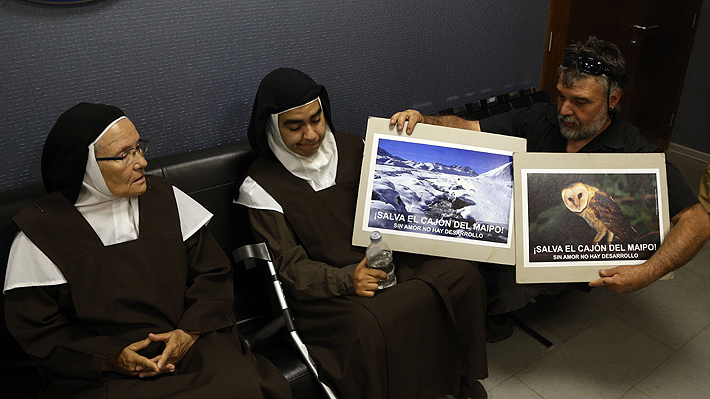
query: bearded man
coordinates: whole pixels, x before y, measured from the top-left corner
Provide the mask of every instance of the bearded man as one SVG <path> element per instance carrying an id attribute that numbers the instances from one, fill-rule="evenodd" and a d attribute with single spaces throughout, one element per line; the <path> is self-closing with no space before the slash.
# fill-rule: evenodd
<path id="1" fill-rule="evenodd" d="M 390 123 L 402 131 L 407 120 L 406 132 L 410 134 L 417 123 L 426 123 L 502 134 L 526 138 L 528 152 L 637 153 L 660 152 L 658 148 L 643 137 L 639 130 L 621 116 L 618 107 L 628 76 L 626 63 L 617 45 L 590 36 L 583 42 L 576 43 L 566 48 L 564 57 L 558 69 L 557 104 L 540 103 L 478 121 L 465 120 L 454 116 L 424 116 L 416 110 L 403 111 L 392 116 Z M 669 272 L 681 267 L 696 255 L 710 236 L 710 218 L 676 167 L 667 162 L 667 175 L 671 220 L 674 225 L 657 252 L 643 264 L 599 270 L 600 278 L 589 283 L 590 287 L 603 286 L 620 293 L 633 292 L 650 284 Z M 553 295 L 561 293 L 567 288 L 567 284 L 541 284 L 515 285 L 515 269 L 510 266 L 479 264 L 488 287 L 488 315 L 501 315 L 524 306 L 540 295 Z"/>

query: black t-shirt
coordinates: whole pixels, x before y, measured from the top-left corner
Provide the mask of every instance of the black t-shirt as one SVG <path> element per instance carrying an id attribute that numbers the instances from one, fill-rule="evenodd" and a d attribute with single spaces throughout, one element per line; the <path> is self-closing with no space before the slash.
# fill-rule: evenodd
<path id="1" fill-rule="evenodd" d="M 555 103 L 538 103 L 531 106 L 496 115 L 480 121 L 481 131 L 527 138 L 527 152 L 566 152 L 567 139 L 560 132 L 557 117 L 557 108 Z M 645 139 L 637 128 L 621 117 L 617 110 L 609 127 L 582 148 L 579 152 L 584 153 L 638 153 L 661 152 L 656 146 Z M 666 166 L 669 197 L 669 209 L 671 218 L 687 207 L 699 202 L 697 197 L 690 188 L 681 173 L 675 166 L 667 162 Z"/>

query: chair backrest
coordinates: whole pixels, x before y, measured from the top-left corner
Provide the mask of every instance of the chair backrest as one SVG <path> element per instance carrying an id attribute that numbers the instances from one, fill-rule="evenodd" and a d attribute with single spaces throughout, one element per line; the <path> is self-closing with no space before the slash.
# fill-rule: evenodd
<path id="1" fill-rule="evenodd" d="M 210 230 L 232 262 L 232 253 L 234 249 L 243 245 L 253 243 L 253 239 L 246 209 L 232 202 L 251 164 L 258 157 L 245 140 L 199 150 L 156 158 L 149 161 L 147 173 L 167 177 L 177 187 L 199 202 L 214 215 L 208 226 Z M 265 287 L 265 271 L 260 269 L 247 270 L 243 267 L 234 267 L 234 278 L 235 302 L 234 309 L 235 315 L 240 325 L 240 330 L 252 330 L 250 323 L 272 313 Z"/>
<path id="2" fill-rule="evenodd" d="M 539 91 L 535 88 L 530 88 L 515 92 L 479 100 L 443 110 L 435 113 L 439 115 L 453 115 L 470 120 L 480 120 L 501 113 L 516 109 L 530 106 L 534 103 L 541 102 L 551 102 L 551 95 L 545 90 Z"/>

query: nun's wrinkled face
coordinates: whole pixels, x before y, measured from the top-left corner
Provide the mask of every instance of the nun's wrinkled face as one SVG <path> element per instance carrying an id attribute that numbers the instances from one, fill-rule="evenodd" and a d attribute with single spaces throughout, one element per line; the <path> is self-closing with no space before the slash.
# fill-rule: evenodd
<path id="1" fill-rule="evenodd" d="M 324 138 L 326 130 L 326 123 L 321 106 L 319 101 L 316 100 L 310 103 L 283 113 L 278 115 L 278 125 L 280 133 L 284 143 L 289 150 L 297 154 L 307 157 L 314 155 L 319 148 Z"/>
<path id="2" fill-rule="evenodd" d="M 128 119 L 122 119 L 111 127 L 96 144 L 96 157 L 121 157 L 126 156 L 125 162 L 120 160 L 98 162 L 101 172 L 108 187 L 112 194 L 117 197 L 129 197 L 142 195 L 146 191 L 145 170 L 147 163 L 141 151 L 136 151 L 140 137 L 133 123 Z"/>

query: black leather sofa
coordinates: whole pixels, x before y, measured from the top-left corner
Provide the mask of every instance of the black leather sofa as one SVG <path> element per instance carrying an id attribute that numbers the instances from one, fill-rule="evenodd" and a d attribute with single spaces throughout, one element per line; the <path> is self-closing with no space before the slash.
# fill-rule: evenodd
<path id="1" fill-rule="evenodd" d="M 149 160 L 147 173 L 167 177 L 176 186 L 194 198 L 215 215 L 208 226 L 230 259 L 235 248 L 253 242 L 245 209 L 232 203 L 232 197 L 256 156 L 247 143 L 243 141 Z M 268 284 L 266 267 L 257 267 L 247 270 L 244 264 L 234 264 L 235 314 L 238 320 L 237 329 L 247 338 L 254 336 L 259 330 L 275 318 L 280 317 L 280 311 L 274 307 L 273 290 Z M 4 312 L 0 312 L 2 318 L 0 328 L 0 396 L 7 398 L 36 398 L 44 381 L 34 365 L 9 333 L 5 324 Z M 323 398 L 322 389 L 288 339 L 284 329 L 262 342 L 254 344 L 253 351 L 264 355 L 281 370 L 290 384 L 294 398 Z M 44 190 L 41 183 L 0 193 L 0 254 L 1 274 L 3 281 L 10 247 L 17 228 L 10 219 L 29 202 L 44 195 Z M 0 296 L 0 305 L 4 306 L 4 296 Z"/>

